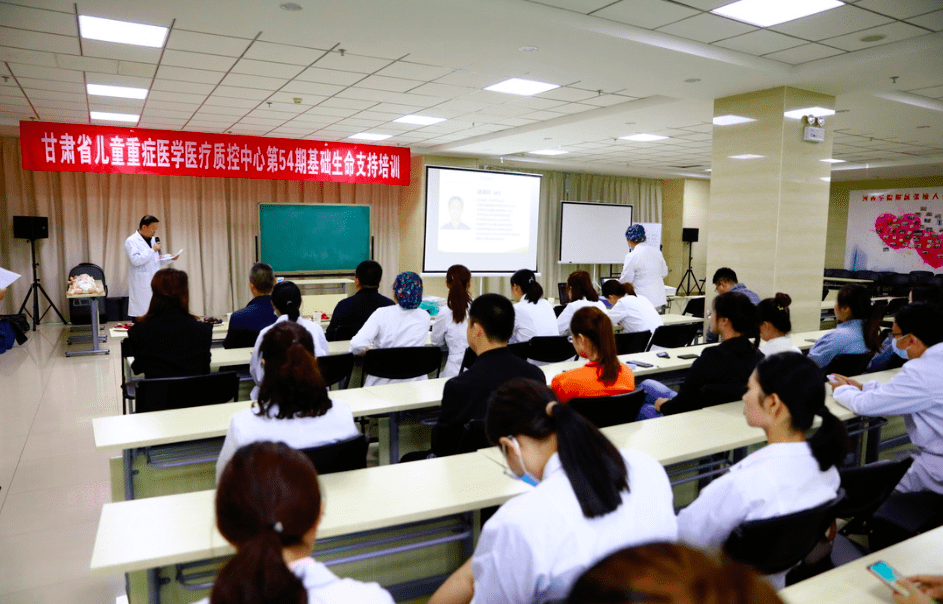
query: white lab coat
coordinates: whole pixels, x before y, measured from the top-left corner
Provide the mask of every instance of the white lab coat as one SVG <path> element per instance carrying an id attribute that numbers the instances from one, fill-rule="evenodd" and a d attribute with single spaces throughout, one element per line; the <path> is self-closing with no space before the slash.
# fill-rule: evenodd
<path id="1" fill-rule="evenodd" d="M 440 377 L 453 377 L 458 375 L 465 352 L 468 347 L 467 336 L 468 316 L 460 323 L 455 323 L 452 312 L 447 306 L 443 306 L 437 314 L 432 328 L 431 343 L 448 350 L 448 357 L 445 367 L 440 373 Z"/>
<path id="2" fill-rule="evenodd" d="M 261 363 L 260 347 L 264 336 L 274 325 L 290 320 L 288 315 L 284 314 L 279 316 L 273 324 L 262 329 L 257 337 L 250 360 L 250 373 L 256 383 L 250 395 L 251 399 L 257 400 L 261 384 L 264 378 L 265 371 Z M 302 317 L 298 317 L 297 324 L 303 327 L 311 334 L 314 344 L 314 356 L 325 356 L 329 354 L 328 344 L 323 329 L 319 324 Z"/>
<path id="3" fill-rule="evenodd" d="M 535 305 L 523 298 L 518 302 L 514 304 L 515 317 L 514 330 L 509 343 L 526 342 L 536 336 L 558 336 L 557 319 L 552 306 L 546 299 L 540 298 Z"/>
<path id="4" fill-rule="evenodd" d="M 791 352 L 802 353 L 801 349 L 796 346 L 788 335 L 773 338 L 760 344 L 759 349 L 765 356 L 769 356 L 780 353 L 787 352 Z"/>
<path id="5" fill-rule="evenodd" d="M 622 450 L 628 471 L 629 491 L 622 493 L 622 503 L 616 510 L 604 516 L 590 519 L 584 516 L 570 482 L 561 465 L 558 453 L 550 457 L 543 471 L 543 479 L 536 488 L 505 503 L 484 526 L 472 560 L 474 579 L 473 604 L 497 603 L 508 604 L 541 603 L 565 599 L 576 579 L 588 568 L 606 556 L 623 548 L 652 542 L 677 540 L 677 525 L 673 510 L 673 495 L 665 470 L 655 459 L 640 451 Z"/>
<path id="6" fill-rule="evenodd" d="M 625 256 L 623 269 L 619 279 L 619 283 L 631 283 L 637 296 L 646 297 L 656 309 L 664 306 L 667 302 L 664 284 L 664 279 L 668 274 L 668 268 L 660 250 L 645 242 L 641 242 Z"/>
<path id="7" fill-rule="evenodd" d="M 632 333 L 646 331 L 650 331 L 654 334 L 655 330 L 664 324 L 662 316 L 658 314 L 651 302 L 646 298 L 638 296 L 624 295 L 617 302 L 608 312 L 613 325 L 620 324 L 626 333 Z"/>
<path id="8" fill-rule="evenodd" d="M 730 472 L 711 482 L 700 494 L 697 499 L 678 514 L 679 541 L 706 551 L 720 549 L 733 530 L 743 522 L 776 517 L 811 508 L 834 498 L 840 486 L 840 475 L 834 466 L 822 473 L 807 442 L 770 444 L 731 467 Z M 785 572 L 766 577 L 777 590 L 785 586 Z"/>
<path id="9" fill-rule="evenodd" d="M 350 341 L 351 352 L 357 356 L 372 348 L 416 347 L 426 345 L 429 337 L 429 326 L 430 316 L 426 311 L 419 308 L 413 309 L 405 309 L 397 304 L 377 309 L 370 316 L 365 324 Z M 380 385 L 404 381 L 413 381 L 424 380 L 427 376 L 422 376 L 408 380 L 394 380 L 368 375 L 365 379 L 364 386 Z"/>
<path id="10" fill-rule="evenodd" d="M 394 600 L 385 589 L 377 583 L 373 582 L 367 583 L 348 578 L 339 578 L 323 564 L 312 558 L 308 557 L 293 562 L 288 565 L 290 569 L 302 582 L 307 592 L 307 599 L 309 603 L 326 604 L 346 604 L 350 603 L 365 604 L 394 604 Z M 205 598 L 194 604 L 209 604 L 210 598 Z"/>
<path id="11" fill-rule="evenodd" d="M 913 463 L 896 488 L 899 492 L 913 492 L 927 490 L 943 494 L 943 343 L 939 343 L 927 349 L 921 357 L 907 361 L 898 373 L 889 382 L 882 384 L 876 381 L 870 381 L 864 384 L 864 390 L 860 391 L 853 386 L 845 385 L 835 389 L 833 395 L 836 401 L 856 413 L 868 416 L 902 415 L 911 442 L 918 448 Z"/>
<path id="12" fill-rule="evenodd" d="M 324 415 L 313 417 L 302 417 L 277 419 L 278 405 L 273 405 L 266 416 L 259 416 L 257 408 L 247 409 L 239 412 L 232 417 L 216 467 L 216 475 L 217 485 L 226 465 L 239 448 L 252 443 L 265 441 L 282 442 L 295 449 L 310 448 L 346 440 L 357 436 L 359 432 L 354 422 L 351 409 L 346 402 L 339 400 L 332 400 L 332 406 Z"/>
<path id="13" fill-rule="evenodd" d="M 590 306 L 594 306 L 606 313 L 606 305 L 601 301 L 592 302 L 584 298 L 579 300 L 573 301 L 567 304 L 559 316 L 556 320 L 558 335 L 568 335 L 570 332 L 570 325 L 572 318 L 576 311 L 584 307 Z"/>
<path id="14" fill-rule="evenodd" d="M 129 299 L 128 314 L 132 317 L 144 316 L 148 310 L 152 295 L 151 282 L 155 273 L 164 265 L 171 262 L 172 258 L 160 259 L 160 252 L 153 250 L 142 235 L 137 231 L 126 239 L 125 248 L 130 264 L 128 272 L 128 283 Z"/>

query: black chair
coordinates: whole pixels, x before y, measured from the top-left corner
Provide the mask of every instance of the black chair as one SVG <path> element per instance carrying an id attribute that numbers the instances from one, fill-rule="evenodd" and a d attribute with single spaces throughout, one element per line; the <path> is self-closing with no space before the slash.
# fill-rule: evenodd
<path id="1" fill-rule="evenodd" d="M 555 314 L 556 317 L 559 317 L 562 313 L 565 308 L 566 304 L 560 304 L 562 305 L 558 305 L 554 306 L 553 310 Z"/>
<path id="2" fill-rule="evenodd" d="M 839 355 L 833 358 L 823 371 L 823 376 L 835 373 L 849 377 L 863 374 L 873 355 L 871 352 L 857 354 L 845 354 Z"/>
<path id="3" fill-rule="evenodd" d="M 491 446 L 486 433 L 483 419 L 472 419 L 465 423 L 455 454 L 468 453 Z"/>
<path id="4" fill-rule="evenodd" d="M 943 274 L 934 275 L 923 284 L 926 285 L 933 286 L 939 288 L 943 288 Z"/>
<path id="5" fill-rule="evenodd" d="M 927 491 L 904 493 L 894 491 L 880 507 L 873 514 L 870 522 L 872 530 L 869 540 L 869 545 L 873 551 L 892 545 L 943 525 L 943 494 Z"/>
<path id="6" fill-rule="evenodd" d="M 336 331 L 332 335 L 331 341 L 346 341 L 353 338 L 359 330 L 359 327 L 352 325 L 342 325 L 337 327 Z"/>
<path id="7" fill-rule="evenodd" d="M 641 408 L 645 401 L 645 390 L 636 390 L 632 392 L 608 396 L 579 398 L 571 399 L 568 403 L 572 409 L 578 412 L 598 428 L 630 423 L 635 421 Z"/>
<path id="8" fill-rule="evenodd" d="M 350 439 L 316 447 L 299 450 L 310 458 L 319 475 L 366 468 L 367 462 L 368 440 L 362 433 Z"/>
<path id="9" fill-rule="evenodd" d="M 837 271 L 842 269 L 837 269 L 828 268 L 824 269 L 824 277 L 826 278 L 833 277 L 837 277 L 836 271 Z"/>
<path id="10" fill-rule="evenodd" d="M 697 324 L 675 324 L 658 326 L 654 333 L 647 349 L 648 351 L 654 346 L 658 346 L 664 348 L 676 348 L 690 345 L 696 338 L 701 325 Z"/>
<path id="11" fill-rule="evenodd" d="M 650 341 L 652 333 L 648 330 L 640 332 L 636 332 L 615 334 L 615 338 L 617 353 L 619 355 L 629 354 L 643 352 L 647 349 L 648 343 Z"/>
<path id="12" fill-rule="evenodd" d="M 130 371 L 126 359 L 134 356 L 129 337 L 120 340 L 121 366 L 121 387 L 123 407 L 123 414 L 129 414 L 132 410 L 131 403 L 135 397 L 135 388 L 138 381 L 127 381 L 127 375 Z"/>
<path id="13" fill-rule="evenodd" d="M 912 271 L 909 273 L 910 281 L 912 285 L 919 285 L 923 284 L 935 276 L 933 272 L 929 271 L 917 270 L 919 271 Z"/>
<path id="14" fill-rule="evenodd" d="M 362 375 L 362 387 L 367 375 L 390 379 L 410 379 L 433 373 L 438 374 L 442 359 L 442 352 L 439 347 L 431 346 L 421 346 L 417 347 L 403 347 L 372 349 L 368 350 L 363 358 Z"/>
<path id="15" fill-rule="evenodd" d="M 847 496 L 836 509 L 837 517 L 850 520 L 839 532 L 843 535 L 860 534 L 865 520 L 872 515 L 891 494 L 914 460 L 909 457 L 899 461 L 880 461 L 862 466 L 844 468 L 840 468 L 841 486 Z"/>
<path id="16" fill-rule="evenodd" d="M 707 384 L 700 388 L 702 408 L 717 405 L 740 401 L 748 388 L 746 384 L 737 384 L 725 383 L 723 384 Z"/>
<path id="17" fill-rule="evenodd" d="M 89 299 L 73 299 L 69 298 L 69 317 L 72 324 L 77 325 L 91 325 L 91 304 Z M 104 287 L 106 298 L 108 293 L 108 285 L 102 268 L 95 264 L 83 262 L 71 269 L 68 276 L 73 277 L 83 274 L 87 274 L 97 280 L 101 280 Z M 107 310 L 105 302 L 105 298 L 100 298 L 98 306 L 99 310 L 99 319 L 101 325 L 107 322 Z"/>
<path id="18" fill-rule="evenodd" d="M 897 311 L 908 303 L 908 298 L 901 297 L 895 298 L 889 301 L 885 310 L 885 316 L 891 316 L 896 315 Z"/>
<path id="19" fill-rule="evenodd" d="M 704 317 L 705 309 L 705 297 L 700 297 L 698 298 L 693 298 L 688 300 L 682 313 L 682 315 L 689 315 L 702 318 Z"/>
<path id="20" fill-rule="evenodd" d="M 508 344 L 507 348 L 516 356 L 524 360 L 528 359 L 529 342 L 519 342 L 512 344 Z"/>
<path id="21" fill-rule="evenodd" d="M 912 285 L 911 276 L 908 274 L 903 274 L 895 273 L 888 277 L 886 282 L 882 283 L 885 288 L 889 290 L 888 294 L 895 296 L 907 296 Z"/>
<path id="22" fill-rule="evenodd" d="M 724 551 L 733 560 L 753 566 L 762 574 L 773 574 L 788 570 L 803 560 L 814 548 L 836 517 L 836 511 L 844 496 L 844 491 L 840 489 L 837 496 L 831 500 L 817 506 L 802 511 L 773 518 L 746 522 L 736 528 L 724 544 Z"/>
<path id="23" fill-rule="evenodd" d="M 160 378 L 143 379 L 136 384 L 134 412 L 139 413 L 176 409 L 180 409 L 224 403 L 234 400 L 238 394 L 239 380 L 237 373 L 229 371 L 186 377 Z"/>
<path id="24" fill-rule="evenodd" d="M 477 355 L 471 347 L 467 347 L 464 354 L 459 370 L 460 374 L 472 366 L 477 359 Z"/>
<path id="25" fill-rule="evenodd" d="M 255 343 L 259 336 L 260 330 L 243 327 L 234 327 L 230 326 L 223 343 L 223 348 L 229 349 L 238 348 L 250 348 L 254 347 Z"/>
<path id="26" fill-rule="evenodd" d="M 337 383 L 340 389 L 344 389 L 348 386 L 355 360 L 353 353 L 344 353 L 317 357 L 318 366 L 325 384 L 329 388 Z"/>
<path id="27" fill-rule="evenodd" d="M 551 363 L 576 359 L 577 354 L 572 344 L 568 340 L 567 336 L 535 336 L 529 341 L 528 354 L 528 358 L 537 361 Z"/>

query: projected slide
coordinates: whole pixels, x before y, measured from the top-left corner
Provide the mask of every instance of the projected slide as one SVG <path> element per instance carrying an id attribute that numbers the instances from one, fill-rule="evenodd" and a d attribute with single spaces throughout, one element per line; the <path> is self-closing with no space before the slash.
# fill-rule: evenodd
<path id="1" fill-rule="evenodd" d="M 536 269 L 540 175 L 535 175 L 429 166 L 426 172 L 426 208 L 424 262 L 423 273 L 445 272 L 452 264 L 464 264 L 474 273 L 511 273 L 521 268 Z"/>

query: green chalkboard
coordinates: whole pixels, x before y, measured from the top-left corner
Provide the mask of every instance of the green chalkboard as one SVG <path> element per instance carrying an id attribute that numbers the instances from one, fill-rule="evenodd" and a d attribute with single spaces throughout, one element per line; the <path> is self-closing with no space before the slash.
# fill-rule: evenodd
<path id="1" fill-rule="evenodd" d="M 370 207 L 365 205 L 303 204 L 259 204 L 260 244 L 260 260 L 270 264 L 277 273 L 304 272 L 353 271 L 359 263 L 370 258 Z"/>

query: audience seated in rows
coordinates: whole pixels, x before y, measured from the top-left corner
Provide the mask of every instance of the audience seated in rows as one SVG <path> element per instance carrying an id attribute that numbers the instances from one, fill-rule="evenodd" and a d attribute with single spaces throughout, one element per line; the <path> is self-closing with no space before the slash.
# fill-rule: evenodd
<path id="1" fill-rule="evenodd" d="M 273 308 L 271 294 L 276 281 L 272 267 L 265 263 L 259 262 L 253 265 L 249 275 L 249 290 L 253 297 L 246 306 L 233 312 L 230 317 L 228 330 L 223 344 L 224 348 L 235 348 L 250 347 L 254 345 L 261 330 L 275 322 L 277 316 Z"/>
<path id="2" fill-rule="evenodd" d="M 834 330 L 824 335 L 816 341 L 807 355 L 824 369 L 836 356 L 848 354 L 863 354 L 877 351 L 879 347 L 879 328 L 883 312 L 881 308 L 875 308 L 871 302 L 871 296 L 867 289 L 858 285 L 846 285 L 839 290 L 834 309 L 838 325 Z"/>
<path id="3" fill-rule="evenodd" d="M 633 285 L 629 283 L 622 284 L 615 280 L 607 280 L 602 287 L 602 294 L 611 304 L 608 314 L 613 324 L 621 325 L 625 333 L 631 333 L 649 331 L 654 333 L 656 329 L 664 324 L 663 319 L 648 299 L 636 295 Z"/>
<path id="4" fill-rule="evenodd" d="M 331 316 L 326 332 L 327 341 L 337 341 L 348 340 L 361 329 L 373 312 L 379 308 L 395 305 L 394 301 L 379 293 L 379 287 L 382 276 L 382 266 L 374 260 L 367 260 L 360 263 L 355 270 L 354 283 L 356 291 L 353 295 L 338 302 Z"/>
<path id="5" fill-rule="evenodd" d="M 593 286 L 589 273 L 585 271 L 575 271 L 568 276 L 566 288 L 570 300 L 557 318 L 557 326 L 559 335 L 568 335 L 571 320 L 574 313 L 581 308 L 588 306 L 594 306 L 603 311 L 607 310 L 605 304 L 599 300 L 599 296 Z"/>
<path id="6" fill-rule="evenodd" d="M 777 293 L 774 298 L 768 298 L 761 301 L 757 306 L 759 326 L 759 334 L 762 341 L 759 348 L 760 352 L 767 356 L 783 352 L 793 352 L 800 353 L 801 351 L 793 342 L 789 336 L 792 329 L 790 313 L 791 297 L 784 293 Z"/>
<path id="7" fill-rule="evenodd" d="M 510 277 L 511 293 L 514 302 L 514 329 L 509 344 L 528 342 L 534 337 L 554 336 L 558 335 L 557 318 L 552 306 L 547 300 L 543 298 L 544 292 L 533 271 L 526 269 L 520 269 Z"/>
<path id="8" fill-rule="evenodd" d="M 580 368 L 558 374 L 553 378 L 551 387 L 560 402 L 566 402 L 573 398 L 600 397 L 626 393 L 633 391 L 635 386 L 632 370 L 618 359 L 612 324 L 606 313 L 594 307 L 583 307 L 573 314 L 570 327 L 572 342 L 574 347 L 581 358 L 589 359 L 589 363 Z"/>
<path id="9" fill-rule="evenodd" d="M 431 335 L 431 343 L 446 350 L 448 354 L 445 366 L 440 373 L 440 377 L 452 377 L 458 375 L 468 344 L 466 333 L 468 323 L 467 319 L 469 307 L 472 301 L 469 291 L 471 286 L 471 273 L 465 266 L 457 264 L 448 268 L 446 275 L 446 285 L 449 290 L 446 307 L 441 309 L 434 319 Z"/>

